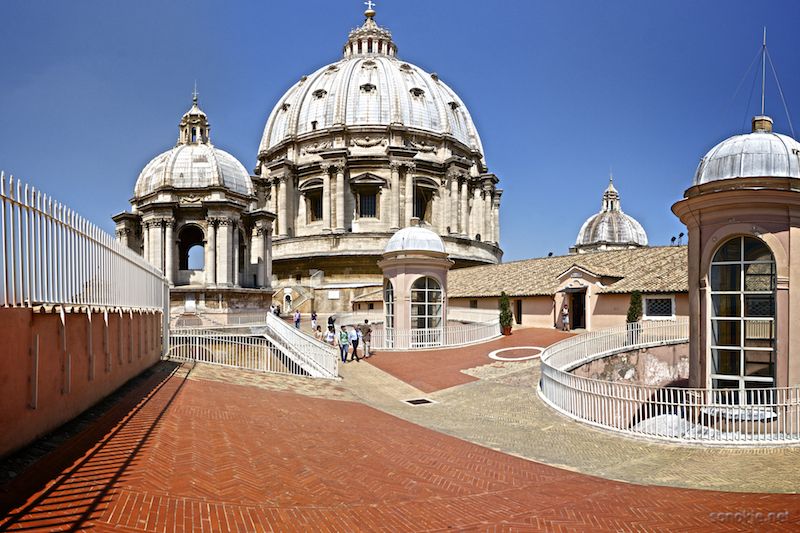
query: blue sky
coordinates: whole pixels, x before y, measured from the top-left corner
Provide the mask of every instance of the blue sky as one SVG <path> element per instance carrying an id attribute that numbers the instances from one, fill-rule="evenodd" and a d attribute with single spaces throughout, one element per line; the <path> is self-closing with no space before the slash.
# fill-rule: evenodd
<path id="1" fill-rule="evenodd" d="M 753 70 L 739 86 L 760 45 L 762 26 L 768 27 L 768 45 L 796 128 L 800 129 L 800 51 L 796 28 L 800 15 L 800 1 L 647 2 L 637 1 L 520 1 L 388 0 L 377 3 L 377 21 L 392 30 L 401 57 L 439 75 L 466 101 L 481 135 L 490 169 L 499 176 L 504 190 L 501 223 L 505 261 L 567 252 L 585 218 L 596 212 L 611 168 L 621 195 L 623 209 L 643 223 L 652 244 L 665 244 L 683 228 L 669 210 L 690 183 L 699 158 L 725 136 L 749 130 L 749 117 L 758 111 L 761 92 Z M 179 117 L 188 108 L 194 80 L 198 81 L 201 103 L 212 121 L 214 142 L 253 169 L 264 123 L 274 103 L 299 77 L 339 58 L 348 30 L 362 23 L 364 6 L 359 0 L 255 1 L 77 1 L 3 0 L 0 4 L 4 46 L 0 47 L 0 167 L 48 192 L 108 230 L 114 230 L 109 216 L 127 208 L 138 172 L 151 158 L 175 144 Z M 779 132 L 790 132 L 775 84 L 768 71 L 766 105 Z"/>

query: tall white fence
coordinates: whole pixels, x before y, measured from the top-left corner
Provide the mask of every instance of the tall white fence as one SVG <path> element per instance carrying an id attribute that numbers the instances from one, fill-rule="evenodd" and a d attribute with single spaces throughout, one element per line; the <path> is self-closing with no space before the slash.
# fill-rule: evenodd
<path id="1" fill-rule="evenodd" d="M 111 236 L 70 209 L 33 187 L 0 172 L 0 234 L 2 238 L 2 282 L 0 303 L 6 307 L 18 306 L 29 307 L 44 304 L 79 305 L 163 310 L 168 301 L 167 283 L 161 272 Z"/>
<path id="2" fill-rule="evenodd" d="M 747 389 L 748 390 L 662 387 L 606 381 L 573 375 L 570 371 L 590 361 L 618 353 L 656 346 L 688 343 L 688 321 L 637 324 L 593 332 L 567 339 L 548 347 L 541 355 L 541 376 L 539 394 L 545 402 L 564 414 L 585 423 L 634 436 L 661 440 L 729 445 L 782 444 L 800 443 L 800 388 L 796 387 Z"/>
<path id="3" fill-rule="evenodd" d="M 454 324 L 439 328 L 414 328 L 402 330 L 395 328 L 385 328 L 383 324 L 373 326 L 371 342 L 373 349 L 392 349 L 396 350 L 433 348 L 440 347 L 453 347 L 486 341 L 501 336 L 498 318 L 486 322 L 466 324 Z"/>

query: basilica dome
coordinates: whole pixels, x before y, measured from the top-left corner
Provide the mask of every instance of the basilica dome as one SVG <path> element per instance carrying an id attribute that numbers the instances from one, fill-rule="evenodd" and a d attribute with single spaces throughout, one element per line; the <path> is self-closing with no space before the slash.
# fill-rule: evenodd
<path id="1" fill-rule="evenodd" d="M 576 240 L 575 250 L 579 252 L 584 251 L 614 249 L 647 246 L 648 240 L 644 229 L 638 221 L 621 211 L 619 195 L 611 179 L 603 197 L 603 203 L 600 212 L 587 219 L 581 228 Z"/>
<path id="2" fill-rule="evenodd" d="M 702 158 L 695 175 L 693 185 L 699 185 L 715 181 L 737 178 L 766 177 L 800 178 L 800 142 L 788 136 L 772 132 L 772 119 L 766 116 L 753 117 L 753 129 L 751 133 L 733 136 L 721 142 L 714 147 Z"/>
<path id="3" fill-rule="evenodd" d="M 384 253 L 397 252 L 422 251 L 431 252 L 446 253 L 445 246 L 440 236 L 428 229 L 418 226 L 411 226 L 397 231 L 389 240 L 384 250 Z"/>
<path id="4" fill-rule="evenodd" d="M 377 25 L 373 19 L 374 11 L 368 11 L 364 25 L 350 32 L 349 38 L 344 47 L 344 57 L 339 61 L 323 67 L 308 76 L 304 76 L 277 102 L 268 119 L 261 142 L 260 151 L 268 151 L 286 139 L 334 127 L 395 125 L 438 135 L 451 137 L 471 150 L 483 153 L 481 142 L 469 112 L 457 94 L 435 74 L 427 72 L 417 66 L 396 58 L 396 47 L 388 30 Z"/>
<path id="5" fill-rule="evenodd" d="M 134 193 L 135 197 L 140 198 L 148 195 L 162 188 L 193 189 L 216 187 L 223 187 L 232 192 L 247 196 L 253 195 L 253 185 L 246 169 L 234 156 L 210 144 L 210 129 L 206 115 L 198 106 L 196 100 L 190 109 L 181 118 L 179 142 L 175 147 L 155 157 L 144 167 L 137 180 Z"/>

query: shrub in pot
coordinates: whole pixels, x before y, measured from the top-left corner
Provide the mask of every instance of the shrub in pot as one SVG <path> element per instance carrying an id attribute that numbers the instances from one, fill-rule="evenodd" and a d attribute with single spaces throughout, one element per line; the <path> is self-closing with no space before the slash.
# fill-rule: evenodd
<path id="1" fill-rule="evenodd" d="M 499 321 L 503 336 L 504 335 L 510 335 L 513 322 L 513 315 L 511 311 L 508 295 L 503 291 L 501 294 L 499 304 Z"/>

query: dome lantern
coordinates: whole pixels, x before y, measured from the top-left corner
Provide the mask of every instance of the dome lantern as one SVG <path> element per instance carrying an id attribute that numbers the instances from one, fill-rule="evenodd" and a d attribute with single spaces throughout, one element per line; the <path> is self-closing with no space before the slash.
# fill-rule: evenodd
<path id="1" fill-rule="evenodd" d="M 362 26 L 351 31 L 348 37 L 348 40 L 343 49 L 343 57 L 347 58 L 355 56 L 379 54 L 387 55 L 392 57 L 396 56 L 397 48 L 392 39 L 391 33 L 388 29 L 378 26 L 374 19 L 376 13 L 374 9 L 374 3 L 370 1 L 364 3 L 369 7 L 364 13 L 366 18 Z"/>
<path id="2" fill-rule="evenodd" d="M 206 114 L 198 105 L 198 94 L 195 86 L 193 93 L 192 105 L 190 109 L 183 115 L 179 124 L 179 135 L 178 144 L 210 143 L 210 125 Z"/>

